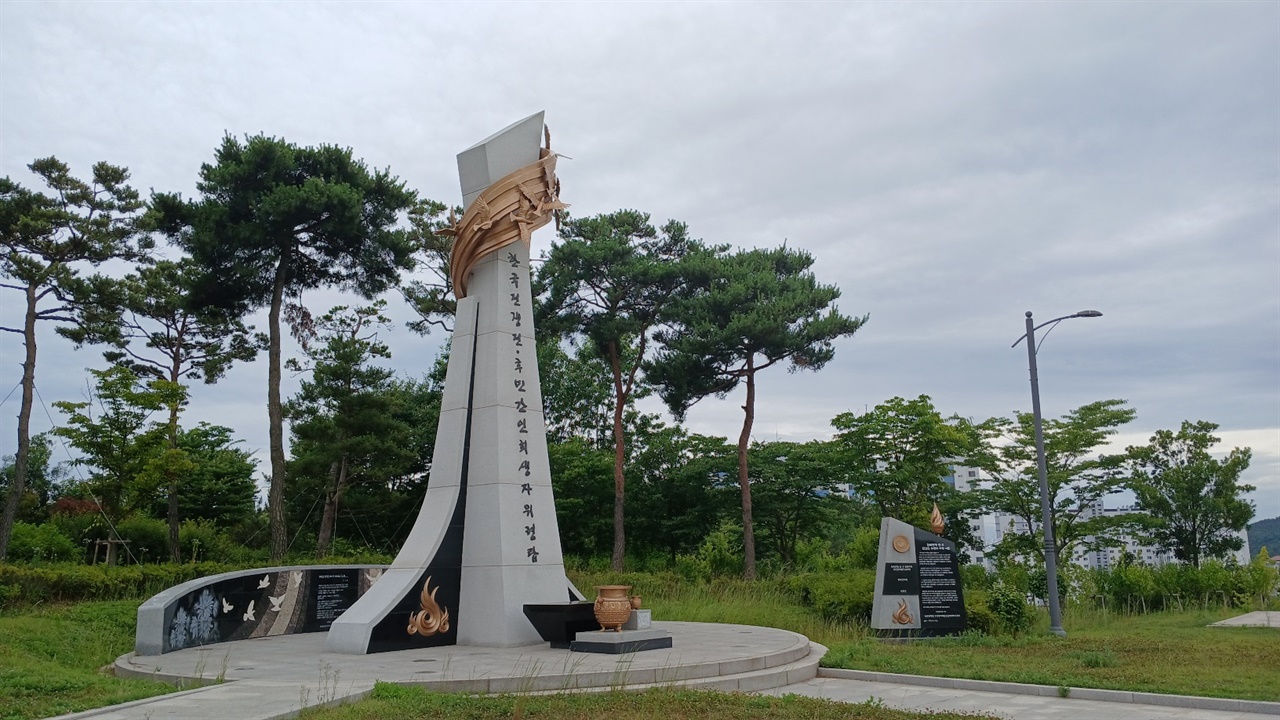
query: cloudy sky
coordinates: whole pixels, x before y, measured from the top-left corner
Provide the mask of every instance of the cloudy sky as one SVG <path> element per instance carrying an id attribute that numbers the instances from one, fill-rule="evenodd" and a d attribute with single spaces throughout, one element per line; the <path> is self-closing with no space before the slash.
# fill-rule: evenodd
<path id="1" fill-rule="evenodd" d="M 224 134 L 268 133 L 296 143 L 348 145 L 372 167 L 387 167 L 426 197 L 457 203 L 456 153 L 516 119 L 545 108 L 562 161 L 563 195 L 578 216 L 631 208 L 687 222 L 697 237 L 744 247 L 791 245 L 814 253 L 818 278 L 841 287 L 840 310 L 871 319 L 822 372 L 790 375 L 778 368 L 761 378 L 756 438 L 801 440 L 829 436 L 831 417 L 900 396 L 931 395 L 941 411 L 979 418 L 1030 409 L 1025 352 L 1009 346 L 1023 331 L 1024 310 L 1044 319 L 1097 308 L 1104 318 L 1063 322 L 1039 353 L 1044 412 L 1053 417 L 1095 399 L 1125 398 L 1139 414 L 1116 443 L 1121 448 L 1188 419 L 1218 422 L 1226 446 L 1252 446 L 1257 518 L 1280 515 L 1280 4 L 1266 2 L 1094 3 L 474 3 L 30 3 L 0 3 L 0 174 L 37 186 L 25 164 L 55 154 L 83 177 L 97 160 L 128 166 L 137 188 L 193 194 L 198 170 Z M 265 356 L 211 388 L 197 387 L 189 417 L 229 424 L 266 458 Z M 76 351 L 44 328 L 36 381 L 44 402 L 82 397 L 86 368 L 103 364 L 94 349 Z M 428 369 L 443 337 L 417 337 L 400 326 L 390 335 L 396 369 L 416 375 Z M 740 397 L 695 406 L 688 421 L 693 430 L 735 437 L 741 424 Z M 20 382 L 21 343 L 6 333 L 0 351 L 0 394 Z M 0 407 L 0 453 L 14 452 L 17 392 Z M 12 327 L 20 310 L 17 294 L 5 291 L 0 321 Z M 321 311 L 342 298 L 318 292 L 306 300 Z M 32 430 L 46 430 L 51 421 L 37 405 Z M 534 252 L 550 247 L 553 230 L 536 236 Z M 392 296 L 393 316 L 409 319 L 400 299 Z"/>

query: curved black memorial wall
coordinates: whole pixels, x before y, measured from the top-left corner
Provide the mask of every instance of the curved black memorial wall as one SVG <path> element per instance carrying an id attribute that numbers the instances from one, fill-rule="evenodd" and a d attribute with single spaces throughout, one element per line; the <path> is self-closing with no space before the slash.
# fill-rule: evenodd
<path id="1" fill-rule="evenodd" d="M 140 655 L 155 655 L 191 647 L 235 640 L 298 633 L 324 631 L 380 577 L 387 565 L 336 565 L 332 566 L 289 566 L 229 572 L 197 579 L 166 590 L 145 601 L 139 608 L 134 651 Z"/>

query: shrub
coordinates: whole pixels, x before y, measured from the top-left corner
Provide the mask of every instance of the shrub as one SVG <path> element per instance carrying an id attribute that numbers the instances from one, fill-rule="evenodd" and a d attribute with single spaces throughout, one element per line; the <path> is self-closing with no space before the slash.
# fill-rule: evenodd
<path id="1" fill-rule="evenodd" d="M 1128 612 L 1155 610 L 1158 593 L 1158 589 L 1152 568 L 1135 564 L 1121 563 L 1100 573 L 1101 586 L 1109 604 L 1116 609 L 1124 608 Z"/>
<path id="2" fill-rule="evenodd" d="M 786 583 L 802 602 L 812 607 L 825 618 L 836 621 L 868 622 L 871 616 L 874 592 L 875 572 L 870 570 L 857 570 L 841 573 L 808 573 L 792 577 Z"/>
<path id="3" fill-rule="evenodd" d="M 127 550 L 121 550 L 119 556 L 121 561 L 143 562 L 158 562 L 168 559 L 168 527 L 165 521 L 139 516 L 134 516 L 118 522 L 115 529 L 120 538 L 128 543 Z"/>
<path id="4" fill-rule="evenodd" d="M 740 545 L 741 529 L 726 523 L 715 531 L 708 534 L 694 555 L 681 555 L 677 557 L 676 571 L 689 580 L 702 580 L 706 581 L 718 576 L 740 576 L 743 571 L 743 557 Z"/>
<path id="5" fill-rule="evenodd" d="M 967 629 L 971 631 L 977 631 L 987 635 L 996 635 L 998 631 L 998 620 L 987 605 L 987 595 L 985 591 L 972 591 L 966 590 L 964 594 L 967 623 Z"/>
<path id="6" fill-rule="evenodd" d="M 1280 570 L 1268 563 L 1269 558 L 1264 547 L 1252 561 L 1241 570 L 1242 592 L 1250 596 L 1251 600 L 1256 599 L 1260 605 L 1264 603 L 1267 597 L 1275 593 L 1280 585 Z"/>
<path id="7" fill-rule="evenodd" d="M 1030 592 L 1030 574 L 1026 566 L 1015 563 L 1007 563 L 997 567 L 996 576 L 991 582 L 992 586 L 999 584 L 1016 591 L 1024 596 Z"/>
<path id="8" fill-rule="evenodd" d="M 856 568 L 867 569 L 874 569 L 878 561 L 879 545 L 880 537 L 878 528 L 864 527 L 859 530 L 845 551 L 851 558 Z"/>
<path id="9" fill-rule="evenodd" d="M 17 521 L 13 528 L 8 551 L 8 559 L 12 561 L 43 562 L 55 562 L 76 560 L 79 555 L 79 550 L 73 542 L 54 525 L 49 523 L 34 525 Z"/>
<path id="10" fill-rule="evenodd" d="M 993 575 L 987 571 L 983 565 L 979 564 L 966 564 L 960 568 L 962 587 L 966 594 L 972 591 L 986 591 L 992 586 Z"/>
<path id="11" fill-rule="evenodd" d="M 270 538 L 269 520 L 266 512 L 258 512 L 246 517 L 225 530 L 228 540 L 233 546 L 255 550 L 267 550 Z"/>
<path id="12" fill-rule="evenodd" d="M 94 540 L 107 538 L 108 533 L 107 524 L 102 515 L 96 512 L 75 514 L 54 512 L 51 516 L 49 523 L 55 527 L 77 547 L 80 554 L 77 556 L 87 561 L 91 556 L 90 550 L 91 544 Z"/>
<path id="13" fill-rule="evenodd" d="M 1027 571 L 1027 583 L 1026 592 L 1033 597 L 1043 601 L 1047 600 L 1048 592 L 1047 574 L 1044 566 L 1036 566 Z M 1066 599 L 1072 587 L 1067 571 L 1068 566 L 1058 567 L 1057 574 L 1058 581 L 1057 586 L 1060 597 Z"/>
<path id="14" fill-rule="evenodd" d="M 1007 632 L 1016 637 L 1022 632 L 1029 628 L 1033 617 L 1032 610 L 1028 605 L 1022 592 L 1003 584 L 997 584 L 989 592 L 987 598 L 987 606 L 994 615 L 1002 631 Z"/>
<path id="15" fill-rule="evenodd" d="M 210 558 L 225 559 L 225 547 L 228 543 L 223 539 L 222 534 L 212 522 L 205 520 L 193 521 L 189 520 L 182 523 L 179 532 L 179 546 L 184 560 L 193 562 Z"/>

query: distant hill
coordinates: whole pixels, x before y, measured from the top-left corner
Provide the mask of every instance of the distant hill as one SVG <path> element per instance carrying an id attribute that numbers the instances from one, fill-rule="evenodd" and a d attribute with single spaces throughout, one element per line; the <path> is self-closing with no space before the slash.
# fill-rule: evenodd
<path id="1" fill-rule="evenodd" d="M 1255 556 L 1263 546 L 1267 547 L 1269 555 L 1274 557 L 1280 553 L 1280 516 L 1273 518 L 1261 520 L 1249 525 L 1247 529 L 1250 553 Z"/>

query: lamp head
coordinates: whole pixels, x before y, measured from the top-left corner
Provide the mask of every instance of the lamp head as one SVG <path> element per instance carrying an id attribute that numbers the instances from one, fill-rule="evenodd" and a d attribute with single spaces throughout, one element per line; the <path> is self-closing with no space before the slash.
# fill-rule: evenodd
<path id="1" fill-rule="evenodd" d="M 1100 311 L 1094 310 L 1083 310 L 1075 313 L 1074 317 L 1100 317 L 1103 315 Z"/>

